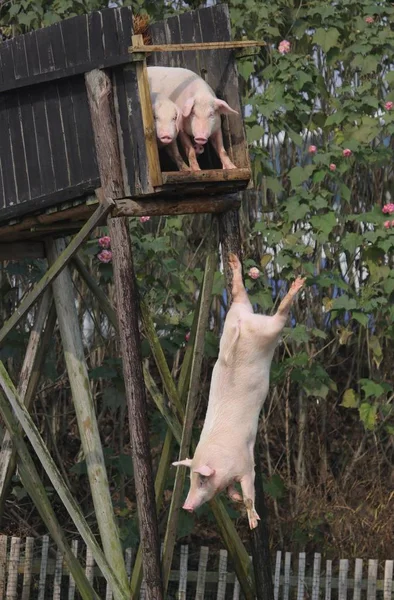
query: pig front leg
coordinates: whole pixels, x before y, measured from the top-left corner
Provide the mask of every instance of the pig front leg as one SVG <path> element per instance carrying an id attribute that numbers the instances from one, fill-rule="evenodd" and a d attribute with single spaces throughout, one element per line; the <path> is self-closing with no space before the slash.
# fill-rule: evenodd
<path id="1" fill-rule="evenodd" d="M 192 171 L 196 171 L 201 170 L 197 160 L 196 153 L 192 143 L 188 135 L 184 131 L 180 131 L 179 136 L 181 143 L 184 149 L 189 162 L 190 167 Z"/>
<path id="2" fill-rule="evenodd" d="M 180 171 L 190 171 L 193 169 L 187 165 L 184 161 L 179 151 L 176 140 L 173 140 L 170 144 L 166 146 L 166 150 L 171 159 L 174 161 Z"/>
<path id="3" fill-rule="evenodd" d="M 212 144 L 222 163 L 223 169 L 233 169 L 237 168 L 232 162 L 229 157 L 225 149 L 224 150 L 222 132 L 220 127 L 216 132 L 212 133 L 210 140 Z"/>
<path id="4" fill-rule="evenodd" d="M 242 477 L 240 481 L 243 497 L 243 501 L 246 508 L 249 522 L 250 529 L 254 529 L 258 526 L 258 522 L 260 518 L 255 509 L 255 493 L 254 482 L 255 476 L 254 471 Z"/>
<path id="5" fill-rule="evenodd" d="M 228 259 L 230 268 L 231 268 L 233 276 L 232 281 L 232 290 L 233 302 L 247 304 L 251 309 L 251 305 L 245 288 L 243 283 L 242 274 L 242 268 L 241 263 L 238 257 L 234 254 L 230 252 Z"/>
<path id="6" fill-rule="evenodd" d="M 292 303 L 295 297 L 298 292 L 303 286 L 305 282 L 306 278 L 298 277 L 292 284 L 288 292 L 281 302 L 279 306 L 276 314 L 282 317 L 286 318 L 289 314 Z"/>

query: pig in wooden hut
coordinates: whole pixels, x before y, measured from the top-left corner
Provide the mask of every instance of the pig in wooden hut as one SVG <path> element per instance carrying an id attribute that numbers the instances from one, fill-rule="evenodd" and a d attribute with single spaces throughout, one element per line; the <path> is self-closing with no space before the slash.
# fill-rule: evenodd
<path id="1" fill-rule="evenodd" d="M 179 170 L 191 171 L 191 169 L 184 161 L 178 149 L 177 142 L 177 138 L 179 131 L 182 118 L 182 113 L 175 103 L 165 96 L 161 94 L 151 92 L 151 98 L 152 108 L 155 124 L 156 135 L 159 147 L 164 148 L 170 157 L 175 163 Z"/>
<path id="2" fill-rule="evenodd" d="M 225 488 L 231 499 L 244 502 L 251 530 L 257 526 L 259 517 L 255 509 L 254 468 L 254 448 L 258 426 L 259 415 L 268 392 L 270 368 L 276 345 L 287 320 L 293 300 L 305 281 L 300 277 L 295 280 L 273 316 L 255 314 L 243 284 L 240 260 L 235 255 L 230 254 L 230 266 L 233 272 L 232 292 L 233 302 L 226 318 L 221 339 L 218 359 L 213 370 L 208 406 L 202 433 L 193 458 L 177 461 L 173 465 L 185 465 L 191 469 L 191 483 L 189 492 L 183 507 L 187 511 L 193 511 Z M 234 486 L 234 482 L 239 482 L 242 490 L 242 498 Z"/>
<path id="3" fill-rule="evenodd" d="M 224 147 L 221 126 L 221 114 L 239 114 L 223 100 L 218 99 L 208 84 L 194 72 L 187 69 L 175 67 L 148 67 L 149 84 L 152 92 L 161 94 L 173 101 L 182 112 L 183 117 L 179 134 L 179 138 L 187 157 L 192 170 L 200 170 L 196 155 L 196 148 L 198 153 L 202 153 L 203 148 L 209 139 L 220 159 L 224 169 L 232 169 L 237 167 L 232 163 Z M 194 146 L 189 136 L 194 137 Z"/>

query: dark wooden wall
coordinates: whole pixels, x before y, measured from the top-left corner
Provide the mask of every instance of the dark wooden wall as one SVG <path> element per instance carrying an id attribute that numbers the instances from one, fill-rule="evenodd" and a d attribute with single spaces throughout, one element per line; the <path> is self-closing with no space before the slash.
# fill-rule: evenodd
<path id="1" fill-rule="evenodd" d="M 131 42 L 132 26 L 132 14 L 129 8 L 105 10 L 73 18 L 10 40 L 0 43 L 0 222 L 4 220 L 66 201 L 93 191 L 100 183 L 92 128 L 84 81 L 84 73 L 94 68 L 112 66 L 129 61 L 128 48 Z"/>
<path id="2" fill-rule="evenodd" d="M 108 67 L 112 70 L 115 106 L 126 195 L 137 195 L 151 191 L 146 165 L 147 161 L 140 102 L 134 63 L 129 61 L 128 47 L 131 43 L 132 15 L 130 8 L 109 9 L 70 19 L 0 44 L 0 224 L 14 217 L 19 217 L 90 193 L 100 185 L 92 128 L 83 74 L 95 68 Z M 232 51 L 217 51 L 162 53 L 149 57 L 150 64 L 187 67 L 203 76 L 214 90 L 218 97 L 224 99 L 242 115 L 238 89 L 236 68 Z M 153 25 L 150 29 L 152 43 L 164 43 L 226 41 L 232 39 L 228 7 L 223 4 L 190 12 Z M 225 145 L 238 168 L 250 167 L 242 117 L 231 116 L 223 119 Z M 210 167 L 220 167 L 215 154 L 207 150 L 203 159 L 208 161 Z"/>

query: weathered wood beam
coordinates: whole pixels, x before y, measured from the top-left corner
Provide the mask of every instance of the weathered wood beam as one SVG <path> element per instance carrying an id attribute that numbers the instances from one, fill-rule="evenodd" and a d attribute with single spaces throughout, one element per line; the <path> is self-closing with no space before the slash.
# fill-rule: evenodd
<path id="1" fill-rule="evenodd" d="M 147 162 L 148 162 L 148 173 L 150 185 L 153 188 L 162 185 L 162 175 L 160 165 L 156 134 L 156 130 L 151 101 L 146 61 L 144 56 L 143 60 L 138 62 L 135 66 L 139 96 L 140 96 L 142 119 L 145 138 Z M 143 47 L 143 35 L 132 35 L 133 48 Z"/>
<path id="2" fill-rule="evenodd" d="M 197 171 L 179 171 L 163 172 L 163 185 L 197 183 L 230 181 L 234 182 L 238 181 L 247 183 L 251 177 L 251 170 L 248 168 L 238 168 L 234 169 L 213 169 Z"/>
<path id="3" fill-rule="evenodd" d="M 31 332 L 18 384 L 18 394 L 28 410 L 35 393 L 39 382 L 41 371 L 41 366 L 43 361 L 50 337 L 52 336 L 56 320 L 56 315 L 54 307 L 52 304 L 53 301 L 51 289 L 47 289 L 41 299 L 34 324 Z M 16 462 L 16 451 L 11 439 L 10 432 L 6 431 L 1 445 L 0 458 L 0 520 L 1 520 L 8 491 L 10 482 L 15 470 Z M 46 321 L 44 333 L 42 332 Z"/>
<path id="4" fill-rule="evenodd" d="M 122 359 L 129 418 L 129 425 L 132 449 L 132 456 L 139 522 L 140 542 L 142 549 L 143 568 L 148 600 L 162 600 L 163 594 L 160 561 L 160 549 L 151 456 L 148 421 L 138 321 L 139 307 L 138 292 L 134 273 L 131 243 L 127 218 L 122 218 L 109 219 L 109 231 L 113 253 L 114 277 L 118 310 L 119 333 L 122 351 Z"/>
<path id="5" fill-rule="evenodd" d="M 206 259 L 203 283 L 201 291 L 201 301 L 193 355 L 189 389 L 186 406 L 179 455 L 179 460 L 183 460 L 189 456 L 192 434 L 192 430 L 200 388 L 199 382 L 204 351 L 205 337 L 212 297 L 212 289 L 217 259 L 217 252 L 210 251 Z M 181 508 L 181 502 L 186 472 L 185 467 L 178 467 L 177 469 L 170 507 L 165 537 L 162 563 L 163 567 L 163 575 L 165 591 L 167 591 L 176 537 L 179 512 Z"/>
<path id="6" fill-rule="evenodd" d="M 44 244 L 41 242 L 32 242 L 22 242 L 0 243 L 0 261 L 7 260 L 18 260 L 26 258 L 45 258 L 45 253 Z"/>
<path id="7" fill-rule="evenodd" d="M 64 481 L 26 407 L 22 404 L 2 362 L 0 360 L 0 387 L 5 395 L 0 394 L 0 409 L 10 431 L 20 459 L 20 464 L 26 467 L 24 473 L 30 494 L 38 509 L 44 506 L 43 517 L 50 514 L 46 502 L 47 497 L 45 491 L 40 490 L 37 496 L 33 492 L 39 489 L 41 483 L 38 474 L 35 476 L 35 467 L 22 437 L 19 433 L 16 419 L 18 420 L 33 447 L 53 486 L 63 503 L 85 543 L 90 550 L 103 575 L 111 585 L 116 600 L 130 600 L 129 590 L 124 588 L 119 579 L 119 572 L 114 572 L 98 544 L 78 505 Z M 13 417 L 7 403 L 16 415 Z M 51 528 L 50 530 L 52 537 L 57 541 Z M 34 475 L 31 482 L 27 476 Z M 94 600 L 99 600 L 97 596 L 93 595 Z M 4 396 L 7 398 L 8 402 L 4 401 Z"/>
<path id="8" fill-rule="evenodd" d="M 128 48 L 130 54 L 139 53 L 167 52 L 182 51 L 194 51 L 222 49 L 254 48 L 266 46 L 266 42 L 251 40 L 244 40 L 240 41 L 228 41 L 206 42 L 200 42 L 180 44 L 140 45 L 134 44 Z"/>
<path id="9" fill-rule="evenodd" d="M 164 198 L 139 200 L 137 199 L 128 199 L 124 198 L 116 200 L 116 207 L 114 210 L 114 216 L 128 216 L 132 217 L 145 216 L 180 215 L 185 214 L 208 213 L 219 213 L 239 207 L 241 203 L 238 193 L 219 196 L 202 196 L 198 195 L 187 198 L 180 197 L 177 200 Z"/>
<path id="10" fill-rule="evenodd" d="M 0 331 L 0 345 L 8 334 L 19 322 L 45 290 L 55 279 L 67 265 L 71 258 L 103 218 L 109 213 L 113 206 L 113 202 L 109 200 L 105 200 L 96 210 L 84 226 L 58 258 L 56 262 L 48 270 L 41 280 L 32 289 Z"/>
<path id="11" fill-rule="evenodd" d="M 75 300 L 74 289 L 69 269 L 65 268 L 53 282 L 52 286 L 61 337 L 81 441 L 85 457 L 95 512 L 105 555 L 112 568 L 117 574 L 122 588 L 125 594 L 129 587 L 122 550 L 112 504 L 101 442 L 90 385 Z M 64 252 L 65 243 L 63 239 L 47 241 L 47 254 L 49 263 L 56 264 Z"/>

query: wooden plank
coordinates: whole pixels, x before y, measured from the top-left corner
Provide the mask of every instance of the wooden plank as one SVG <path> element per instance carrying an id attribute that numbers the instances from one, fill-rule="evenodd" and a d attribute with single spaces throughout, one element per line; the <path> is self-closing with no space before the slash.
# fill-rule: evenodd
<path id="1" fill-rule="evenodd" d="M 103 28 L 102 31 L 105 58 L 107 59 L 119 56 L 119 50 L 118 39 L 115 15 L 115 11 L 112 9 L 104 9 L 101 11 Z"/>
<path id="2" fill-rule="evenodd" d="M 95 563 L 93 555 L 90 548 L 88 546 L 86 549 L 86 562 L 85 571 L 86 577 L 89 582 L 92 586 L 93 583 L 94 573 L 94 565 Z"/>
<path id="3" fill-rule="evenodd" d="M 53 600 L 61 600 L 62 579 L 63 569 L 63 556 L 60 550 L 58 548 L 56 555 L 56 561 L 54 578 L 53 595 Z"/>
<path id="4" fill-rule="evenodd" d="M 321 557 L 321 553 L 315 553 L 314 556 L 313 575 L 311 600 L 320 600 L 320 579 Z"/>
<path id="5" fill-rule="evenodd" d="M 60 24 L 61 34 L 63 38 L 64 49 L 67 68 L 76 66 L 74 65 L 87 64 L 90 62 L 88 32 L 88 17 L 86 14 L 74 19 L 66 19 L 61 21 Z"/>
<path id="6" fill-rule="evenodd" d="M 282 553 L 279 549 L 276 554 L 275 570 L 274 575 L 274 600 L 278 600 L 279 598 L 280 575 L 281 567 L 281 559 Z"/>
<path id="7" fill-rule="evenodd" d="M 62 189 L 70 186 L 70 171 L 66 153 L 63 129 L 63 120 L 59 96 L 58 83 L 51 83 L 46 85 L 45 90 L 46 111 L 53 165 L 56 189 Z"/>
<path id="8" fill-rule="evenodd" d="M 179 171 L 171 172 L 166 172 L 162 174 L 163 180 L 163 185 L 167 185 L 185 183 L 185 184 L 194 183 L 211 182 L 222 181 L 249 181 L 251 174 L 250 169 L 244 168 L 246 169 L 224 169 L 206 170 L 191 172 L 187 171 L 177 172 Z"/>
<path id="9" fill-rule="evenodd" d="M 367 600 L 376 600 L 376 586 L 377 578 L 378 564 L 378 560 L 374 559 L 369 559 L 368 564 L 368 570 L 367 593 Z"/>
<path id="10" fill-rule="evenodd" d="M 82 181 L 86 175 L 82 169 L 79 141 L 76 123 L 75 111 L 79 109 L 75 105 L 75 99 L 72 94 L 72 89 L 69 78 L 58 83 L 58 92 L 60 107 L 60 112 L 62 120 L 62 128 L 64 135 L 63 142 L 65 146 L 66 159 L 69 172 L 69 185 L 71 186 Z"/>
<path id="11" fill-rule="evenodd" d="M 43 94 L 42 89 L 35 87 L 30 90 L 30 97 L 33 110 L 34 128 L 38 154 L 39 168 L 39 173 L 41 181 L 41 189 L 43 194 L 47 195 L 54 192 L 56 188 L 55 184 L 54 169 L 51 153 L 50 137 L 49 133 L 45 97 Z"/>
<path id="12" fill-rule="evenodd" d="M 331 595 L 332 575 L 332 561 L 327 559 L 326 564 L 326 568 L 325 589 L 325 600 L 331 600 Z"/>
<path id="13" fill-rule="evenodd" d="M 64 22 L 64 20 L 53 25 L 50 31 L 50 41 L 51 55 L 53 67 L 54 70 L 62 70 L 66 68 L 66 63 L 67 59 L 63 36 L 63 32 L 62 25 Z M 39 41 L 40 39 L 40 32 L 39 35 Z"/>
<path id="14" fill-rule="evenodd" d="M 240 585 L 238 579 L 236 578 L 234 583 L 234 587 L 232 600 L 239 600 L 240 596 Z"/>
<path id="15" fill-rule="evenodd" d="M 15 78 L 13 59 L 12 46 L 14 42 L 11 40 L 7 40 L 2 42 L 0 46 L 0 59 L 1 63 L 2 83 L 0 90 L 3 86 L 7 87 L 10 83 L 12 85 Z"/>
<path id="16" fill-rule="evenodd" d="M 38 50 L 37 37 L 37 31 L 32 31 L 23 36 L 24 37 L 26 53 L 28 73 L 28 77 L 32 79 L 38 74 L 40 73 L 40 63 Z"/>
<path id="17" fill-rule="evenodd" d="M 45 535 L 42 539 L 41 561 L 40 568 L 40 574 L 38 586 L 38 600 L 45 600 L 46 583 L 47 569 L 48 558 L 49 542 L 49 536 Z"/>
<path id="18" fill-rule="evenodd" d="M 45 254 L 44 245 L 42 242 L 15 242 L 11 243 L 0 243 L 0 261 L 7 260 L 19 260 L 25 258 L 45 258 Z"/>
<path id="19" fill-rule="evenodd" d="M 34 303 L 67 265 L 75 253 L 97 225 L 111 210 L 112 204 L 108 202 L 102 202 L 95 212 L 79 233 L 75 236 L 69 245 L 64 251 L 56 263 L 49 269 L 41 280 L 37 283 L 29 294 L 25 298 L 13 314 L 0 331 L 0 344 L 6 336 L 16 325 Z"/>
<path id="20" fill-rule="evenodd" d="M 20 203 L 24 202 L 30 198 L 30 193 L 25 150 L 22 134 L 21 120 L 19 107 L 17 102 L 15 96 L 7 95 L 6 105 L 8 109 L 8 116 L 9 128 L 13 166 L 16 186 L 16 202 Z"/>
<path id="21" fill-rule="evenodd" d="M 97 11 L 98 12 L 92 12 L 88 14 L 88 27 L 89 49 L 90 58 L 93 63 L 98 65 L 103 63 L 104 57 L 104 48 L 102 32 L 103 27 L 102 16 L 101 12 Z"/>
<path id="22" fill-rule="evenodd" d="M 34 537 L 27 537 L 25 541 L 25 550 L 23 570 L 23 576 L 22 593 L 21 600 L 29 600 L 30 596 L 31 585 L 32 579 L 33 555 L 34 549 Z"/>
<path id="23" fill-rule="evenodd" d="M 129 46 L 129 53 L 143 53 L 150 54 L 162 52 L 168 52 L 172 53 L 189 51 L 193 52 L 198 51 L 226 50 L 248 48 L 257 48 L 266 46 L 266 42 L 254 40 L 243 40 L 239 41 L 223 41 L 201 42 L 172 43 L 172 42 L 165 43 L 144 45 L 140 49 L 136 50 L 133 46 Z M 154 32 L 154 37 L 156 38 L 160 29 L 165 25 L 169 25 L 167 30 L 173 38 L 170 32 L 174 30 L 174 24 L 171 22 L 174 17 L 170 17 L 164 21 L 158 23 L 156 30 L 153 25 L 150 30 Z M 201 14 L 204 9 L 200 9 L 197 11 L 190 11 L 179 16 L 182 29 L 183 27 L 183 19 L 185 14 L 189 14 L 193 20 L 196 14 Z M 212 8 L 217 11 L 217 5 Z"/>
<path id="24" fill-rule="evenodd" d="M 203 545 L 200 549 L 200 554 L 198 568 L 197 580 L 195 600 L 204 600 L 206 572 L 208 560 L 209 548 Z"/>
<path id="25" fill-rule="evenodd" d="M 180 571 L 178 593 L 178 600 L 186 600 L 187 596 L 187 585 L 188 563 L 188 545 L 181 545 L 180 566 Z"/>
<path id="26" fill-rule="evenodd" d="M 163 23 L 166 34 L 167 41 L 171 43 L 172 46 L 178 45 L 181 41 L 181 36 L 180 19 L 178 15 L 165 19 Z M 171 66 L 178 67 L 186 67 L 184 57 L 182 50 L 180 51 L 171 51 Z"/>
<path id="27" fill-rule="evenodd" d="M 19 563 L 20 555 L 20 547 L 21 541 L 19 537 L 12 537 L 11 540 L 10 554 L 8 564 L 8 573 L 6 593 L 5 600 L 18 600 L 17 592 Z"/>
<path id="28" fill-rule="evenodd" d="M 29 90 L 24 90 L 23 93 L 17 93 L 15 96 L 19 106 L 21 121 L 22 137 L 26 160 L 29 186 L 29 194 L 31 198 L 41 195 L 41 189 L 40 166 L 36 132 L 33 109 Z"/>
<path id="29" fill-rule="evenodd" d="M 191 43 L 201 43 L 202 40 L 200 27 L 195 15 L 192 11 L 188 11 L 179 17 L 181 25 L 180 30 L 180 43 L 189 45 Z M 189 52 L 185 51 L 183 54 L 184 61 L 184 65 L 191 70 L 199 74 L 200 74 L 199 63 L 198 56 L 199 58 L 199 52 Z"/>
<path id="30" fill-rule="evenodd" d="M 133 549 L 131 548 L 126 548 L 125 553 L 126 573 L 127 573 L 128 579 L 130 579 L 132 570 L 133 554 Z"/>
<path id="31" fill-rule="evenodd" d="M 142 117 L 146 150 L 149 184 L 149 188 L 162 185 L 162 178 L 156 138 L 156 132 L 151 101 L 147 70 L 145 61 L 142 61 L 135 66 Z M 132 35 L 133 46 L 137 48 L 144 43 L 142 35 Z"/>
<path id="32" fill-rule="evenodd" d="M 0 535 L 0 600 L 4 600 L 4 596 L 6 576 L 7 552 L 7 541 L 8 539 L 6 535 Z"/>
<path id="33" fill-rule="evenodd" d="M 15 37 L 14 45 L 13 43 L 12 47 L 12 51 L 14 68 L 15 78 L 17 79 L 24 78 L 28 76 L 28 72 L 26 51 L 25 44 L 25 36 L 19 35 Z"/>
<path id="34" fill-rule="evenodd" d="M 385 563 L 384 575 L 383 590 L 383 600 L 391 600 L 392 596 L 393 580 L 393 570 L 394 560 L 386 560 Z"/>
<path id="35" fill-rule="evenodd" d="M 0 94 L 0 129 L 1 133 L 0 146 L 0 152 L 4 200 L 4 204 L 13 205 L 17 205 L 17 191 L 15 179 L 15 168 L 13 158 L 12 148 L 9 130 L 9 114 L 8 107 L 10 103 L 10 94 Z"/>
<path id="36" fill-rule="evenodd" d="M 218 581 L 217 596 L 217 600 L 225 600 L 226 595 L 227 575 L 227 557 L 228 555 L 227 550 L 220 550 L 219 553 Z"/>
<path id="37" fill-rule="evenodd" d="M 361 600 L 362 580 L 363 561 L 362 559 L 356 558 L 355 563 L 354 579 L 353 592 L 353 600 Z"/>
<path id="38" fill-rule="evenodd" d="M 283 596 L 283 600 L 288 600 L 289 596 L 290 586 L 290 577 L 291 559 L 291 555 L 290 551 L 285 553 L 284 575 Z"/>
<path id="39" fill-rule="evenodd" d="M 305 576 L 306 556 L 305 552 L 299 552 L 298 572 L 298 576 L 297 595 L 297 600 L 303 600 L 304 598 Z"/>
<path id="40" fill-rule="evenodd" d="M 348 573 L 349 563 L 348 559 L 340 559 L 339 564 L 339 581 L 338 596 L 338 600 L 347 600 L 347 579 Z"/>
<path id="41" fill-rule="evenodd" d="M 69 580 L 68 593 L 67 600 L 74 600 L 75 596 L 75 580 L 70 570 L 69 573 Z M 78 540 L 74 539 L 71 543 L 71 548 L 72 552 L 76 558 L 78 555 L 78 547 L 79 543 Z"/>

